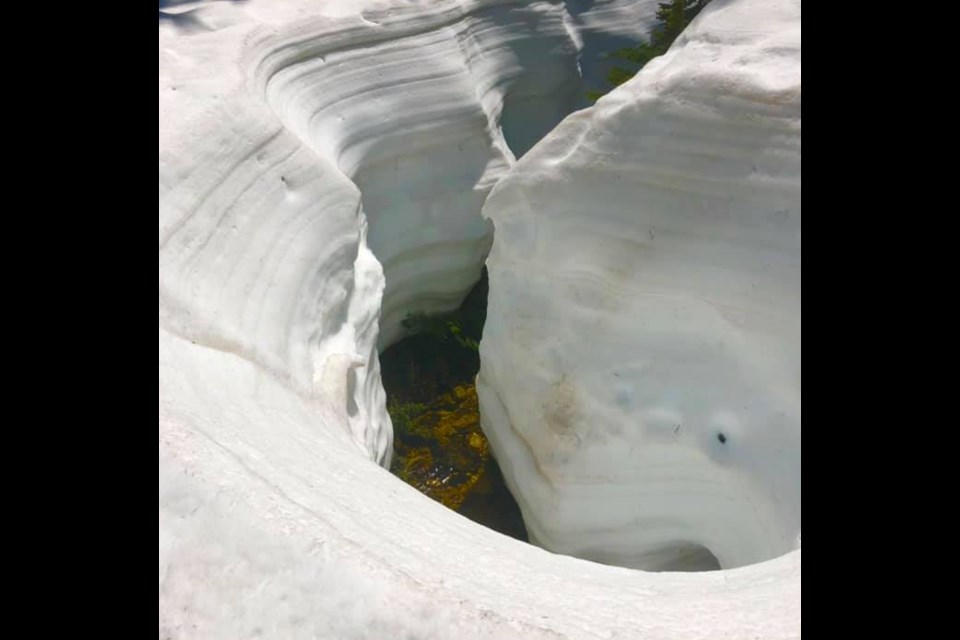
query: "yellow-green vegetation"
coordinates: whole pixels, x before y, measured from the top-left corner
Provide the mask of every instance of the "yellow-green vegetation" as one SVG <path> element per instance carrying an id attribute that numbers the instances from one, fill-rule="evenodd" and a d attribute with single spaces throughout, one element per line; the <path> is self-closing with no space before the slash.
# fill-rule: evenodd
<path id="1" fill-rule="evenodd" d="M 396 443 L 391 471 L 406 482 L 449 508 L 456 510 L 462 506 L 470 491 L 479 483 L 491 459 L 487 441 L 480 428 L 477 396 L 474 384 L 463 384 L 427 404 L 413 403 L 392 405 L 387 407 L 394 421 Z"/>
<path id="2" fill-rule="evenodd" d="M 387 395 L 387 408 L 394 426 L 394 449 L 391 472 L 433 499 L 469 518 L 507 535 L 526 541 L 527 535 L 519 508 L 509 491 L 480 426 L 478 402 L 474 382 L 480 365 L 478 349 L 486 313 L 487 282 L 485 273 L 457 311 L 439 315 L 411 314 L 403 325 L 412 334 L 381 353 L 381 375 Z"/>

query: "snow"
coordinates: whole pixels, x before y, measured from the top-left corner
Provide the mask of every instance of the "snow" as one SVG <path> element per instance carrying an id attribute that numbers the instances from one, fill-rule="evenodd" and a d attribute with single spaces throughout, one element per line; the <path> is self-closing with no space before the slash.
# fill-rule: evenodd
<path id="1" fill-rule="evenodd" d="M 644 569 L 672 568 L 677 555 L 706 549 L 725 569 L 763 561 L 792 551 L 799 536 L 801 507 L 800 366 L 801 323 L 800 52 L 799 4 L 746 2 L 712 4 L 663 57 L 650 63 L 638 76 L 590 109 L 570 116 L 498 183 L 483 208 L 497 228 L 490 260 L 490 294 L 478 386 L 483 424 L 534 539 L 553 551 Z"/>
<path id="2" fill-rule="evenodd" d="M 533 179 L 527 170 L 548 157 L 557 174 L 574 176 L 584 168 L 552 152 L 573 142 L 562 138 L 585 117 L 575 115 L 519 162 L 515 158 L 575 107 L 596 70 L 598 53 L 648 30 L 656 2 L 616 0 L 590 2 L 249 0 L 245 2 L 162 2 L 159 26 L 160 188 L 159 225 L 159 582 L 160 636 L 181 638 L 302 637 L 558 638 L 643 637 L 657 638 L 799 637 L 800 550 L 738 570 L 695 574 L 647 573 L 560 555 L 499 535 L 437 505 L 386 472 L 392 436 L 379 377 L 377 348 L 396 340 L 406 313 L 455 307 L 477 277 L 492 240 L 492 226 L 479 214 L 491 189 L 506 177 L 516 185 Z M 799 191 L 799 4 L 715 1 L 716 36 L 683 49 L 709 48 L 719 57 L 713 73 L 702 71 L 728 117 L 795 120 L 795 159 L 791 124 L 777 146 L 755 141 L 765 158 L 747 190 L 736 172 L 727 177 L 737 189 L 779 202 L 785 189 Z M 637 81 L 600 102 L 602 153 L 638 160 L 615 137 L 618 118 L 643 91 Z M 796 29 L 796 59 L 780 54 L 778 73 L 754 70 L 775 66 L 757 41 Z M 799 239 L 796 246 L 796 406 L 795 445 L 799 472 Z M 754 345 L 751 374 L 789 370 L 793 360 L 766 355 Z M 717 418 L 735 441 L 756 429 L 733 409 Z M 730 164 L 721 127 L 690 133 L 690 144 L 714 141 L 723 164 Z M 656 82 L 693 80 L 678 52 Z M 500 241 L 519 243 L 542 232 L 516 221 L 516 238 L 506 237 L 488 204 Z M 748 327 L 753 341 L 758 314 L 751 306 L 725 309 Z M 554 295 L 531 270 L 530 296 Z M 722 74 L 734 61 L 758 86 Z M 794 399 L 790 381 L 772 378 L 762 389 L 782 383 L 783 404 Z M 796 74 L 796 116 L 783 118 L 781 102 L 791 103 Z M 504 394 L 485 358 L 483 380 Z M 564 421 L 567 386 L 560 384 L 557 416 Z M 689 322 L 691 331 L 707 330 L 705 311 Z M 555 256 L 577 255 L 578 246 L 557 244 Z M 777 261 L 766 278 L 773 282 L 785 267 Z M 636 402 L 629 389 L 619 389 L 619 402 Z M 779 328 L 767 337 L 775 347 L 784 341 Z M 598 341 L 597 361 L 614 346 Z M 758 218 L 755 233 L 764 241 L 765 221 Z M 799 480 L 797 475 L 796 531 L 799 527 Z M 585 224 L 584 243 L 598 231 Z M 732 224 L 734 238 L 749 232 Z"/>

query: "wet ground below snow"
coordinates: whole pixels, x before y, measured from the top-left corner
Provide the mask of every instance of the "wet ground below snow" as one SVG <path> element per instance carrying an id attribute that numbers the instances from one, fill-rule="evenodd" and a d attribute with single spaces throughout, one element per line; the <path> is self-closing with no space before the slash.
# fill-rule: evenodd
<path id="1" fill-rule="evenodd" d="M 382 377 L 387 396 L 387 407 L 394 425 L 394 453 L 390 471 L 426 495 L 465 516 L 492 529 L 527 542 L 527 535 L 519 508 L 509 491 L 481 428 L 477 397 L 474 383 L 479 367 L 478 345 L 486 313 L 487 281 L 485 273 L 457 311 L 439 316 L 411 316 L 404 323 L 413 334 L 386 349 L 380 356 Z"/>

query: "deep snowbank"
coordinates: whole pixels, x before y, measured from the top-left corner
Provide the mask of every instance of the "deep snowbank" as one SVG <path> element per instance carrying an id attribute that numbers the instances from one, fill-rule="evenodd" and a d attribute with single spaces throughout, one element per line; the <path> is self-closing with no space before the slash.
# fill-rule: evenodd
<path id="1" fill-rule="evenodd" d="M 488 262 L 491 283 L 479 386 L 483 423 L 523 512 L 532 538 L 551 550 L 639 568 L 677 567 L 677 562 L 713 562 L 727 569 L 779 556 L 798 546 L 801 513 L 800 358 L 801 331 L 800 46 L 799 4 L 743 1 L 710 5 L 666 54 L 594 108 L 569 117 L 497 185 L 483 210 L 496 224 L 496 240 Z"/>
<path id="2" fill-rule="evenodd" d="M 576 65 L 589 74 L 594 54 L 642 29 L 652 18 L 653 2 L 380 2 L 252 1 L 166 4 L 160 20 L 160 634 L 178 637 L 517 637 L 722 637 L 799 635 L 799 553 L 741 570 L 694 575 L 653 575 L 559 556 L 493 533 L 435 504 L 378 467 L 390 457 L 390 431 L 379 380 L 376 346 L 396 338 L 398 323 L 409 310 L 452 307 L 473 281 L 490 240 L 490 227 L 478 214 L 487 194 L 523 151 L 579 100 Z M 432 233 L 417 233 L 429 221 Z"/>

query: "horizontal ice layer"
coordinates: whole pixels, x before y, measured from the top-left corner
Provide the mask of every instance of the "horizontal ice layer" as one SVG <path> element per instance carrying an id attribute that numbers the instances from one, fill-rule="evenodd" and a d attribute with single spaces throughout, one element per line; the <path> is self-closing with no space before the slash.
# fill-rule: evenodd
<path id="1" fill-rule="evenodd" d="M 497 229 L 489 261 L 490 293 L 478 386 L 483 424 L 521 508 L 531 537 L 550 550 L 638 568 L 736 567 L 782 555 L 799 545 L 801 504 L 801 307 L 800 2 L 744 0 L 712 3 L 664 56 L 592 108 L 568 117 L 499 182 L 483 208 Z"/>
<path id="2" fill-rule="evenodd" d="M 257 33 L 250 41 L 246 63 L 278 116 L 312 150 L 336 164 L 361 190 L 364 211 L 370 223 L 369 245 L 384 267 L 386 286 L 381 314 L 380 347 L 393 343 L 401 334 L 401 322 L 411 310 L 435 312 L 456 308 L 478 277 L 491 240 L 491 227 L 479 214 L 489 190 L 519 156 L 576 107 L 584 107 L 587 87 L 601 84 L 601 55 L 645 31 L 651 20 L 654 2 L 500 2 L 435 2 L 361 11 L 357 20 L 334 22 L 322 17 Z"/>
<path id="3" fill-rule="evenodd" d="M 381 295 L 385 304 L 380 343 L 399 335 L 398 324 L 408 311 L 454 305 L 472 283 L 489 240 L 489 225 L 477 216 L 485 194 L 521 153 L 578 102 L 582 74 L 603 76 L 600 53 L 633 40 L 652 20 L 655 2 L 400 2 L 252 0 L 160 4 L 160 430 L 160 634 L 181 638 L 297 637 L 584 638 L 636 635 L 653 638 L 786 637 L 799 635 L 799 553 L 740 571 L 692 576 L 651 575 L 560 556 L 498 535 L 439 506 L 383 471 L 391 445 L 376 354 Z M 431 220 L 429 234 L 412 231 Z"/>

